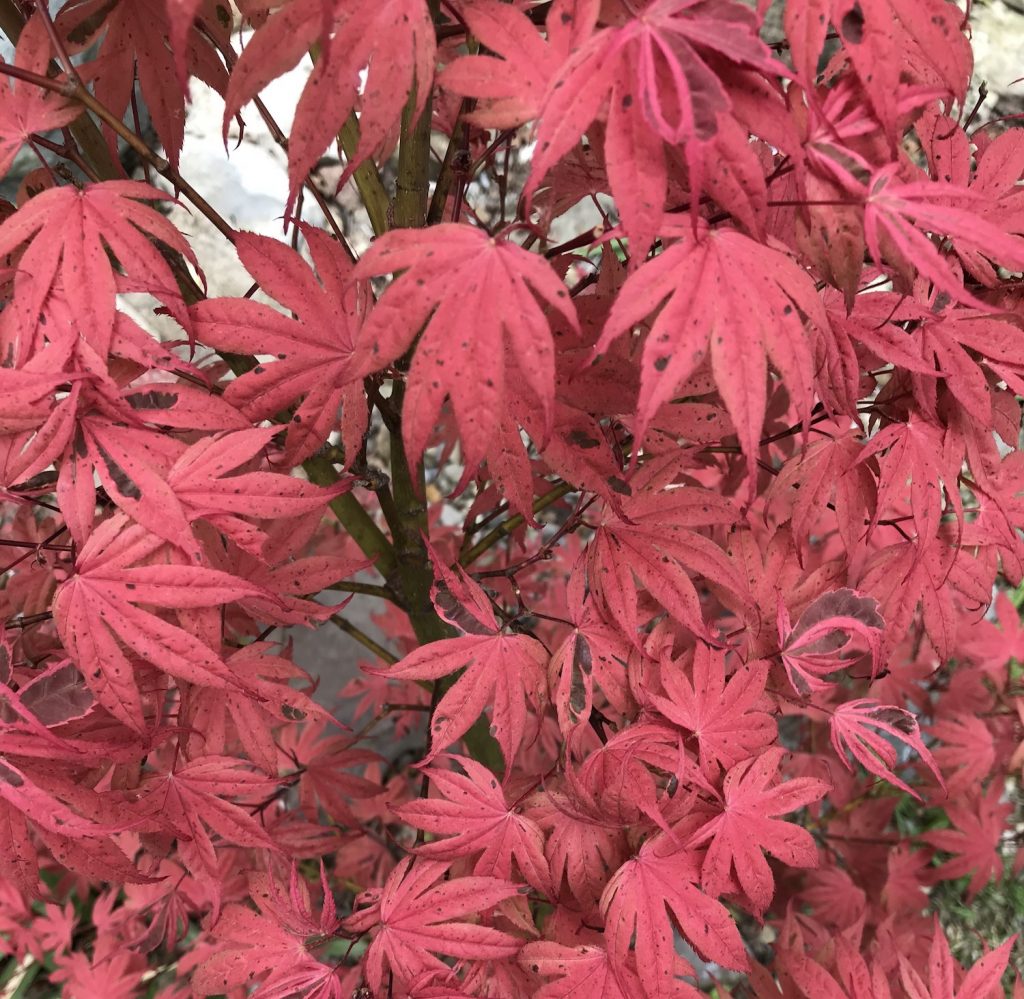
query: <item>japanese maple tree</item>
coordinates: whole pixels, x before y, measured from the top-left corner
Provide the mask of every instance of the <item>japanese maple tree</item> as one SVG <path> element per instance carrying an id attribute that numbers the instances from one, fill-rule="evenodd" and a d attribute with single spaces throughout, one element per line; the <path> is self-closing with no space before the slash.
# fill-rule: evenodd
<path id="1" fill-rule="evenodd" d="M 948 0 L 784 0 L 619 0 L 0 0 L 0 26 L 13 54 L 0 68 L 0 169 L 30 165 L 0 214 L 0 902 L 5 996 L 369 999 L 664 999 L 709 993 L 775 999 L 993 999 L 1014 986 L 1016 937 L 990 940 L 972 967 L 946 938 L 930 894 L 938 887 L 967 901 L 1024 868 L 1013 816 L 1024 765 L 1024 649 L 1017 605 L 1024 594 L 1024 130 L 979 120 L 967 12 Z M 278 237 L 237 229 L 181 168 L 185 118 L 198 80 L 222 98 L 225 135 L 259 118 L 289 156 Z M 315 691 L 330 665 L 295 663 L 291 628 L 324 628 L 363 657 L 340 712 Z M 243 297 L 208 289 L 195 239 L 167 218 L 172 202 L 205 219 L 254 283 Z M 284 131 L 262 94 L 308 56 L 313 66 Z M 310 172 L 336 150 L 359 218 L 342 218 Z M 372 635 L 345 609 L 351 598 L 376 605 Z"/>

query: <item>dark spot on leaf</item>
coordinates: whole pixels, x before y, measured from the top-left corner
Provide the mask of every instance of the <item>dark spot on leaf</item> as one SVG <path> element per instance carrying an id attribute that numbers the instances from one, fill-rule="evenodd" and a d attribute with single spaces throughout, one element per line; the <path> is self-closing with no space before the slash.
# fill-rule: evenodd
<path id="1" fill-rule="evenodd" d="M 171 409 L 179 399 L 178 394 L 173 392 L 165 392 L 153 390 L 130 394 L 127 398 L 129 405 L 134 409 Z"/>
<path id="2" fill-rule="evenodd" d="M 658 357 L 654 362 L 654 367 L 656 371 L 661 372 L 665 370 L 668 365 L 670 358 L 667 356 Z"/>
<path id="3" fill-rule="evenodd" d="M 859 44 L 863 39 L 864 16 L 858 3 L 841 19 L 840 32 L 844 40 L 851 44 Z"/>
<path id="4" fill-rule="evenodd" d="M 123 497 L 137 500 L 141 499 L 142 494 L 140 488 L 130 477 L 100 445 L 99 451 L 111 480 L 119 492 Z"/>
<path id="5" fill-rule="evenodd" d="M 568 436 L 568 441 L 581 449 L 585 450 L 594 448 L 599 446 L 600 441 L 590 436 L 581 430 L 572 430 Z"/>

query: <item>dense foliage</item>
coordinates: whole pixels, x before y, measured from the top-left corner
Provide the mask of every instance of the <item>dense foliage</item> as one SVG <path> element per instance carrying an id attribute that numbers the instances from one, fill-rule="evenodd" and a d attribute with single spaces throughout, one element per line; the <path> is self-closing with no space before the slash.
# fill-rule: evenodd
<path id="1" fill-rule="evenodd" d="M 1014 937 L 962 969 L 929 906 L 933 885 L 967 899 L 1023 866 L 1010 818 L 1024 755 L 1024 635 L 1011 595 L 1024 579 L 1021 397 L 1024 393 L 1024 131 L 975 126 L 966 13 L 946 0 L 786 0 L 778 30 L 735 0 L 238 0 L 236 10 L 216 0 L 0 0 L 0 25 L 17 52 L 0 70 L 0 168 L 36 157 L 12 204 L 0 203 L 0 486 L 3 490 L 0 686 L 0 915 L 10 995 L 177 996 L 664 999 L 702 994 L 819 999 L 1000 997 Z M 191 79 L 223 95 L 225 128 L 261 115 L 290 156 L 282 239 L 234 230 L 178 170 Z M 363 676 L 349 685 L 356 728 L 339 724 L 291 657 L 290 626 L 337 628 L 364 644 Z M 162 210 L 175 198 L 214 225 L 255 282 L 245 297 L 210 296 L 192 246 Z M 336 143 L 376 240 L 358 255 L 309 172 Z M 309 53 L 314 65 L 285 136 L 259 94 Z M 345 616 L 349 594 L 379 601 L 379 642 Z M 322 231 L 301 218 L 315 199 L 331 225 Z"/>

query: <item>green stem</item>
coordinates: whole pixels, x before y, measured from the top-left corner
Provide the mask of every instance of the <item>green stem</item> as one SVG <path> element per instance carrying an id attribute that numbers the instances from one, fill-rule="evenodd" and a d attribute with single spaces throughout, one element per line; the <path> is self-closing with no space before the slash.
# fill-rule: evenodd
<path id="1" fill-rule="evenodd" d="M 349 635 L 383 661 L 389 665 L 394 665 L 399 659 L 351 622 L 339 615 L 332 615 L 330 621 L 342 631 Z"/>
<path id="2" fill-rule="evenodd" d="M 326 588 L 336 591 L 376 597 L 382 599 L 394 602 L 396 597 L 389 587 L 381 585 L 356 581 L 339 581 Z"/>
<path id="3" fill-rule="evenodd" d="M 427 225 L 437 224 L 442 221 L 449 193 L 456 174 L 455 165 L 457 156 L 463 149 L 468 136 L 468 126 L 463 117 L 475 106 L 475 100 L 466 98 L 462 102 L 441 166 L 427 214 Z"/>
<path id="4" fill-rule="evenodd" d="M 391 580 L 397 569 L 395 551 L 388 539 L 351 492 L 334 498 L 329 505 L 339 521 L 367 557 L 374 559 L 374 566 L 387 580 Z M 323 486 L 330 486 L 337 483 L 339 476 L 333 466 L 327 459 L 316 456 L 307 460 L 303 466 L 311 482 Z"/>
<path id="5" fill-rule="evenodd" d="M 459 560 L 460 564 L 465 567 L 476 561 L 491 548 L 523 524 L 526 520 L 523 515 L 517 514 L 500 524 L 464 553 Z M 532 508 L 535 515 L 570 493 L 576 491 L 576 487 L 568 483 L 562 482 L 534 501 Z"/>
<path id="6" fill-rule="evenodd" d="M 366 160 L 357 167 L 353 174 L 353 179 L 375 234 L 380 235 L 389 228 L 388 215 L 390 200 L 379 173 L 371 160 Z M 338 136 L 339 145 L 350 162 L 354 159 L 358 148 L 360 135 L 358 122 L 354 111 L 345 122 Z"/>
<path id="7" fill-rule="evenodd" d="M 430 149 L 430 129 L 432 114 L 432 102 L 429 95 L 422 109 L 415 118 L 420 82 L 417 81 L 403 112 L 401 139 L 399 150 L 394 211 L 395 225 L 399 227 L 421 227 L 425 224 L 428 204 Z"/>
<path id="8" fill-rule="evenodd" d="M 431 599 L 433 572 L 424 541 L 428 531 L 427 512 L 424 499 L 425 485 L 421 464 L 417 463 L 415 473 L 407 457 L 400 431 L 391 435 L 391 475 L 395 522 L 392 531 L 403 603 L 418 639 L 423 643 L 451 637 L 456 633 L 436 615 Z M 395 382 L 392 398 L 400 408 L 404 395 L 404 384 Z"/>

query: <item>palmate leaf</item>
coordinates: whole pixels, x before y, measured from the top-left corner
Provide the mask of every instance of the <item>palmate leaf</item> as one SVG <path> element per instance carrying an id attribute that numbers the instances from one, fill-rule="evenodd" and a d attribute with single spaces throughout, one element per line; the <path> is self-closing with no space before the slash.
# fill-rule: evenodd
<path id="1" fill-rule="evenodd" d="M 415 92 L 414 118 L 423 109 L 432 85 L 436 46 L 434 28 L 426 0 L 362 0 L 352 3 L 335 0 L 295 0 L 279 7 L 253 35 L 231 73 L 225 104 L 224 132 L 235 114 L 271 82 L 297 64 L 315 42 L 323 49 L 298 101 L 289 142 L 289 208 L 315 162 L 334 140 L 351 113 L 359 107 L 360 142 L 345 177 L 384 145 L 399 120 L 410 93 Z M 360 84 L 360 74 L 365 71 L 365 83 Z"/>
<path id="2" fill-rule="evenodd" d="M 41 132 L 69 125 L 78 115 L 78 109 L 54 94 L 26 82 L 8 78 L 0 87 L 0 175 L 6 175 L 16 155 L 33 132 Z M 33 16 L 23 29 L 16 48 L 14 62 L 20 68 L 38 73 L 46 73 L 50 58 L 50 45 L 41 17 Z"/>
<path id="3" fill-rule="evenodd" d="M 546 671 L 549 657 L 545 646 L 534 637 L 505 630 L 499 624 L 485 592 L 459 567 L 451 571 L 428 544 L 435 575 L 431 596 L 441 617 L 464 633 L 458 637 L 437 641 L 413 651 L 394 666 L 382 668 L 363 667 L 368 673 L 407 680 L 436 680 L 464 670 L 438 701 L 431 718 L 431 747 L 423 762 L 429 762 L 468 731 L 486 708 L 490 708 L 491 730 L 502 751 L 506 764 L 513 760 L 530 728 L 536 730 L 547 696 Z M 531 723 L 530 708 L 536 716 Z"/>
<path id="4" fill-rule="evenodd" d="M 332 980 L 339 985 L 333 969 L 323 964 L 309 953 L 302 938 L 266 915 L 239 904 L 229 904 L 215 926 L 216 949 L 203 960 L 191 977 L 192 989 L 199 993 L 211 995 L 239 988 L 249 988 L 255 976 L 265 976 L 258 990 L 257 995 L 288 996 L 298 994 L 319 999 L 342 999 L 341 994 L 329 987 Z M 279 985 L 286 987 L 284 992 L 272 991 Z"/>
<path id="5" fill-rule="evenodd" d="M 747 602 L 747 588 L 736 566 L 718 544 L 698 529 L 733 524 L 739 515 L 735 505 L 726 498 L 698 486 L 666 483 L 654 464 L 638 473 L 631 482 L 631 495 L 612 507 L 606 505 L 599 525 L 584 554 L 588 586 L 606 610 L 609 618 L 630 642 L 637 642 L 637 629 L 642 623 L 634 577 L 675 620 L 705 641 L 714 642 L 705 622 L 694 579 L 701 576 L 719 585 L 742 606 Z"/>
<path id="6" fill-rule="evenodd" d="M 572 48 L 591 34 L 599 5 L 592 0 L 554 0 L 545 23 L 547 38 L 543 37 L 524 11 L 498 0 L 476 0 L 462 8 L 462 13 L 474 36 L 487 51 L 461 56 L 447 65 L 437 78 L 438 85 L 449 92 L 477 99 L 477 106 L 466 118 L 483 127 L 514 128 L 536 118 L 549 83 L 561 67 Z"/>
<path id="7" fill-rule="evenodd" d="M 734 230 L 699 231 L 677 242 L 631 275 L 615 300 L 594 352 L 599 353 L 650 315 L 657 313 L 644 342 L 636 433 L 638 443 L 644 440 L 656 412 L 672 399 L 678 387 L 710 356 L 714 379 L 737 432 L 753 481 L 767 399 L 766 380 L 769 360 L 784 378 L 799 418 L 808 418 L 813 401 L 814 357 L 812 333 L 828 331 L 828 320 L 810 277 L 781 247 L 764 245 Z"/>
<path id="8" fill-rule="evenodd" d="M 420 847 L 417 852 L 424 857 L 451 860 L 460 857 L 475 857 L 472 874 L 512 879 L 515 865 L 523 879 L 550 897 L 554 897 L 549 866 L 544 854 L 544 837 L 539 826 L 527 816 L 520 814 L 499 784 L 497 779 L 486 767 L 467 757 L 453 755 L 448 757 L 465 771 L 464 775 L 434 766 L 424 772 L 441 796 L 410 802 L 396 809 L 400 818 L 411 825 L 442 837 Z"/>
<path id="9" fill-rule="evenodd" d="M 535 999 L 574 999 L 578 996 L 585 996 L 589 999 L 632 999 L 643 994 L 643 986 L 634 966 L 615 961 L 611 955 L 601 947 L 589 945 L 571 947 L 551 941 L 529 942 L 523 949 L 519 958 L 520 964 L 545 978 L 556 978 L 544 985 L 535 995 Z M 680 991 L 672 992 L 672 996 L 701 995 L 695 989 L 685 993 L 685 983 L 676 983 Z"/>
<path id="10" fill-rule="evenodd" d="M 681 847 L 676 837 L 662 833 L 647 840 L 633 859 L 626 862 L 609 880 L 601 901 L 608 950 L 615 960 L 625 962 L 635 934 L 636 967 L 649 999 L 660 999 L 673 995 L 676 969 L 674 921 L 700 956 L 730 969 L 745 970 L 749 962 L 739 931 L 725 907 L 695 885 L 700 876 L 697 854 Z"/>
<path id="11" fill-rule="evenodd" d="M 668 720 L 693 734 L 697 742 L 700 765 L 707 779 L 716 780 L 721 769 L 729 769 L 765 748 L 777 736 L 777 727 L 773 717 L 757 707 L 763 698 L 769 663 L 762 660 L 748 664 L 732 673 L 726 682 L 725 653 L 697 641 L 689 677 L 683 672 L 683 663 L 664 661 L 659 672 L 665 696 L 652 694 L 649 702 Z"/>
<path id="12" fill-rule="evenodd" d="M 507 240 L 488 237 L 486 232 L 465 225 L 445 224 L 426 230 L 394 230 L 377 240 L 355 268 L 354 277 L 363 278 L 401 272 L 371 312 L 361 335 L 373 353 L 365 374 L 402 356 L 426 323 L 415 348 L 403 409 L 403 435 L 408 453 L 419 456 L 427 443 L 446 395 L 451 397 L 467 466 L 474 469 L 486 456 L 508 404 L 513 376 L 542 414 L 541 446 L 551 434 L 554 419 L 555 357 L 552 332 L 542 304 L 557 313 L 575 330 L 579 325 L 567 289 L 544 259 Z"/>
<path id="13" fill-rule="evenodd" d="M 1003 994 L 1000 980 L 1010 960 L 1012 949 L 1020 934 L 1013 934 L 997 948 L 984 956 L 964 975 L 957 988 L 956 984 L 960 970 L 953 956 L 946 936 L 935 917 L 934 933 L 929 954 L 927 985 L 905 956 L 900 958 L 900 979 L 909 999 L 966 999 Z"/>
<path id="14" fill-rule="evenodd" d="M 359 368 L 366 354 L 358 334 L 369 295 L 366 286 L 352 280 L 351 265 L 340 245 L 323 233 L 303 225 L 302 231 L 311 251 L 315 272 L 293 249 L 275 239 L 246 232 L 237 233 L 235 245 L 241 261 L 266 292 L 295 315 L 286 316 L 264 304 L 245 299 L 221 298 L 205 300 L 192 307 L 191 316 L 198 340 L 218 349 L 247 354 L 270 354 L 273 358 L 229 382 L 224 397 L 254 421 L 269 419 L 299 401 L 288 427 L 284 460 L 294 465 L 314 452 L 338 425 L 340 409 L 345 452 L 354 458 L 366 423 L 366 403 L 360 380 L 366 372 Z"/>
<path id="15" fill-rule="evenodd" d="M 881 651 L 880 646 L 884 623 L 874 599 L 850 589 L 840 589 L 823 594 L 806 608 L 794 626 L 790 624 L 789 613 L 780 599 L 778 615 L 779 638 L 782 645 L 780 654 L 791 685 L 797 694 L 804 695 L 809 691 L 823 690 L 833 685 L 824 678 L 861 657 L 853 647 L 855 637 L 860 639 L 870 655 L 872 680 L 880 668 Z"/>
<path id="16" fill-rule="evenodd" d="M 171 314 L 187 332 L 192 332 L 187 310 L 169 263 L 147 236 L 158 239 L 199 269 L 197 260 L 183 235 L 164 217 L 143 202 L 172 200 L 168 195 L 142 182 L 123 180 L 90 184 L 83 190 L 70 186 L 49 188 L 34 197 L 0 226 L 0 258 L 26 243 L 30 244 L 18 261 L 12 307 L 19 323 L 27 330 L 35 329 L 51 288 L 59 280 L 66 296 L 74 300 L 81 335 L 101 359 L 108 355 L 115 323 L 116 282 L 107 247 L 130 278 L 161 300 Z"/>
<path id="17" fill-rule="evenodd" d="M 936 880 L 951 880 L 970 875 L 966 896 L 970 902 L 992 879 L 1001 880 L 1004 870 L 1003 859 L 1000 845 L 1007 820 L 1012 810 L 1011 802 L 1002 802 L 1003 791 L 1000 782 L 993 780 L 985 791 L 973 790 L 950 803 L 947 812 L 951 824 L 950 828 L 932 830 L 921 834 L 920 839 L 931 846 L 950 854 L 933 875 Z"/>
<path id="18" fill-rule="evenodd" d="M 61 640 L 85 678 L 97 701 L 123 723 L 141 733 L 146 727 L 142 701 L 129 651 L 162 671 L 186 682 L 223 688 L 241 685 L 217 652 L 190 633 L 138 605 L 172 608 L 213 607 L 247 597 L 265 595 L 260 588 L 225 572 L 200 566 L 138 563 L 153 555 L 164 543 L 139 525 L 132 525 L 118 513 L 99 526 L 79 554 L 73 574 L 57 588 L 53 603 L 53 614 Z"/>
<path id="19" fill-rule="evenodd" d="M 717 134 L 719 116 L 727 114 L 733 105 L 723 77 L 740 65 L 772 76 L 789 74 L 758 36 L 754 14 L 731 0 L 658 0 L 645 6 L 642 18 L 628 18 L 623 25 L 597 31 L 571 55 L 551 81 L 540 109 L 536 148 L 524 194 L 528 200 L 554 165 L 569 153 L 605 106 L 609 109 L 605 153 L 609 181 L 636 261 L 642 260 L 662 221 L 667 184 L 667 171 L 664 144 L 683 144 L 691 166 L 691 193 L 696 200 L 701 190 L 702 145 Z"/>
<path id="20" fill-rule="evenodd" d="M 99 49 L 78 71 L 92 84 L 97 97 L 119 117 L 130 107 L 136 76 L 154 126 L 172 164 L 177 167 L 185 132 L 185 88 L 179 67 L 188 58 L 189 70 L 221 94 L 227 86 L 226 72 L 207 36 L 225 36 L 224 20 L 211 11 L 204 12 L 202 33 L 192 21 L 198 4 L 191 4 L 191 9 L 171 9 L 164 0 L 120 0 L 114 5 L 105 0 L 73 0 L 64 4 L 56 20 L 57 30 L 71 51 L 80 52 L 99 42 Z M 174 37 L 177 60 L 166 42 L 169 35 Z"/>
<path id="21" fill-rule="evenodd" d="M 447 972 L 447 967 L 434 954 L 473 960 L 501 959 L 516 956 L 522 942 L 512 935 L 492 927 L 462 921 L 461 917 L 482 912 L 519 893 L 520 887 L 514 883 L 490 877 L 460 877 L 438 883 L 449 867 L 448 863 L 406 857 L 395 867 L 383 888 L 366 893 L 367 908 L 355 912 L 344 922 L 347 928 L 362 932 L 377 927 L 365 960 L 365 975 L 372 989 L 380 992 L 390 971 L 400 984 L 428 970 Z"/>
<path id="22" fill-rule="evenodd" d="M 385 668 L 365 668 L 369 672 L 401 679 L 436 680 L 464 670 L 439 701 L 431 719 L 431 748 L 423 761 L 427 763 L 468 732 L 478 717 L 489 707 L 491 712 L 491 727 L 507 762 L 514 758 L 526 735 L 529 721 L 528 704 L 538 710 L 546 700 L 546 673 L 548 655 L 542 644 L 530 635 L 498 633 L 480 636 L 467 635 L 435 642 L 404 657 L 396 666 Z"/>
<path id="23" fill-rule="evenodd" d="M 775 783 L 784 749 L 775 747 L 728 770 L 722 786 L 722 812 L 699 829 L 691 841 L 693 845 L 709 844 L 701 869 L 701 882 L 705 890 L 712 896 L 725 893 L 732 882 L 732 871 L 757 915 L 761 916 L 770 904 L 775 892 L 774 878 L 762 850 L 793 867 L 817 867 L 818 851 L 811 834 L 797 823 L 781 821 L 778 817 L 795 811 L 823 797 L 831 785 L 811 778 L 797 778 L 781 783 Z"/>
<path id="24" fill-rule="evenodd" d="M 987 306 L 967 289 L 926 233 L 951 237 L 966 251 L 974 251 L 1011 270 L 1024 270 L 1024 240 L 972 210 L 971 206 L 984 201 L 983 196 L 956 184 L 933 181 L 897 181 L 897 166 L 893 164 L 876 170 L 870 181 L 865 206 L 864 230 L 867 246 L 876 264 L 889 263 L 906 284 L 915 272 L 931 281 L 937 290 L 964 304 L 983 309 Z"/>
<path id="25" fill-rule="evenodd" d="M 217 858 L 211 832 L 224 844 L 273 850 L 278 848 L 257 818 L 244 805 L 230 799 L 239 797 L 259 800 L 274 792 L 278 782 L 276 778 L 255 771 L 247 761 L 228 756 L 200 756 L 175 769 L 150 775 L 140 787 L 139 805 L 141 813 L 154 819 L 190 845 L 182 856 L 194 877 L 217 872 Z"/>
<path id="26" fill-rule="evenodd" d="M 880 733 L 906 745 L 916 751 L 923 762 L 930 768 L 941 786 L 946 789 L 939 767 L 922 741 L 917 720 L 909 711 L 865 698 L 848 700 L 838 706 L 830 717 L 831 744 L 846 768 L 852 770 L 844 750 L 848 749 L 852 756 L 870 772 L 919 799 L 920 795 L 893 772 L 897 760 L 897 748 Z"/>

